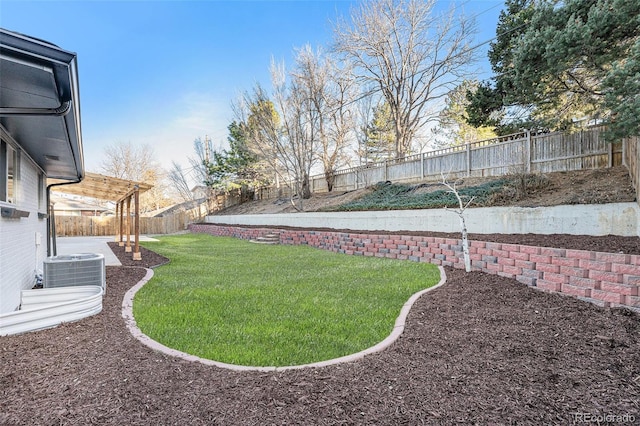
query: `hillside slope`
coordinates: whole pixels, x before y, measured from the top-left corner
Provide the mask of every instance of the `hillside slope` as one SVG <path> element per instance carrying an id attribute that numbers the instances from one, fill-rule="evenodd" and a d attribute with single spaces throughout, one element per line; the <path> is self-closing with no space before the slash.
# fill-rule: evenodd
<path id="1" fill-rule="evenodd" d="M 502 192 L 493 195 L 481 203 L 482 206 L 515 206 L 530 207 L 581 204 L 598 204 L 618 202 L 631 202 L 636 200 L 636 195 L 627 170 L 624 166 L 607 169 L 589 170 L 566 172 L 559 172 L 536 176 L 533 184 L 526 192 L 513 183 L 505 187 Z M 358 200 L 374 191 L 374 187 L 351 191 L 314 194 L 310 200 L 304 200 L 304 211 L 334 210 L 345 204 Z M 219 211 L 218 215 L 288 213 L 296 211 L 288 199 L 250 201 L 249 202 Z M 425 182 L 420 184 L 413 184 L 406 193 L 394 195 L 394 197 L 410 197 L 446 189 L 440 182 Z M 471 178 L 458 181 L 457 188 L 476 187 L 500 179 L 492 176 L 492 178 Z M 518 182 L 521 176 L 507 176 Z M 384 205 L 377 208 L 384 209 Z"/>

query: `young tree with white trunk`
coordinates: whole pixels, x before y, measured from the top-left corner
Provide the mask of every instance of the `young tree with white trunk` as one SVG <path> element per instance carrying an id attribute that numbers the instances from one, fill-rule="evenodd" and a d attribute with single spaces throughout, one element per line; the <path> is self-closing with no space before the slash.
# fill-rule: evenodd
<path id="1" fill-rule="evenodd" d="M 465 210 L 469 207 L 475 197 L 472 197 L 465 203 L 456 186 L 456 182 L 450 184 L 447 180 L 447 178 L 443 173 L 442 178 L 442 184 L 448 188 L 450 192 L 456 196 L 458 203 L 458 209 L 450 209 L 445 206 L 445 210 L 453 212 L 457 214 L 460 220 L 462 242 L 464 265 L 465 263 L 465 272 L 471 272 L 471 265 L 467 232 L 466 224 L 464 214 Z"/>

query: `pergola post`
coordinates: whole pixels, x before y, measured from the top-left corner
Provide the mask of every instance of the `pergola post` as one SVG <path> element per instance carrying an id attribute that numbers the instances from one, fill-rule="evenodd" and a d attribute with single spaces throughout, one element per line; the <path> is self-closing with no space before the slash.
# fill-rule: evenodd
<path id="1" fill-rule="evenodd" d="M 120 200 L 119 199 L 118 204 L 120 206 L 119 213 L 120 213 L 119 218 L 119 241 L 118 245 L 121 247 L 124 246 L 124 242 L 123 238 L 124 234 L 123 224 L 124 218 L 123 214 L 124 206 L 124 200 Z"/>
<path id="2" fill-rule="evenodd" d="M 139 245 L 139 233 L 140 223 L 139 206 L 139 190 L 138 186 L 135 186 L 134 193 L 135 209 L 134 224 L 135 246 L 134 244 L 133 260 L 141 260 L 141 255 Z"/>
<path id="3" fill-rule="evenodd" d="M 126 197 L 126 224 L 125 226 L 126 236 L 125 253 L 129 253 L 132 251 L 130 238 L 131 236 L 131 225 L 130 221 L 131 207 L 131 196 L 129 193 Z"/>
<path id="4" fill-rule="evenodd" d="M 140 227 L 140 216 L 140 198 L 139 200 L 140 189 L 138 185 L 135 185 L 132 189 L 123 196 L 117 203 L 120 205 L 121 221 L 121 239 L 126 231 L 126 236 L 125 253 L 132 253 L 131 234 L 132 236 L 132 224 L 133 226 L 133 230 L 134 240 L 132 256 L 133 260 L 142 260 L 139 243 Z M 131 222 L 131 210 L 132 198 L 134 205 L 134 214 L 133 225 Z M 122 216 L 125 202 L 126 202 L 126 216 L 125 220 L 122 220 Z M 122 229 L 124 222 L 124 232 Z"/>

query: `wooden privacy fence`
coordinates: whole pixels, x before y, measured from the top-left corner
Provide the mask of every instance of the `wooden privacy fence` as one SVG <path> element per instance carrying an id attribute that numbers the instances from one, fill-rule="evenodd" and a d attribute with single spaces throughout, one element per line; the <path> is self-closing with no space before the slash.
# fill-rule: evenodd
<path id="1" fill-rule="evenodd" d="M 115 236 L 118 232 L 119 221 L 115 216 L 55 216 L 56 236 Z M 188 224 L 193 221 L 187 212 L 182 212 L 162 217 L 140 217 L 140 234 L 169 234 L 185 230 Z"/>
<path id="2" fill-rule="evenodd" d="M 623 152 L 624 156 L 623 160 L 624 164 L 628 169 L 631 177 L 632 182 L 636 191 L 636 200 L 640 205 L 640 146 L 639 148 L 640 141 L 640 137 L 634 137 L 632 138 L 627 138 L 623 140 Z"/>
<path id="3" fill-rule="evenodd" d="M 170 234 L 186 230 L 190 223 L 203 221 L 206 216 L 214 209 L 210 205 L 210 200 L 196 206 L 196 207 L 157 217 L 147 217 L 141 216 L 139 219 L 139 233 L 149 235 Z M 112 216 L 55 216 L 56 236 L 114 236 L 118 235 L 119 218 Z"/>
<path id="4" fill-rule="evenodd" d="M 604 127 L 598 126 L 570 134 L 559 132 L 534 134 L 530 132 L 525 132 L 448 148 L 337 171 L 335 177 L 334 191 L 347 191 L 366 187 L 381 181 L 404 183 L 441 180 L 443 173 L 451 179 L 466 177 L 484 177 L 497 176 L 513 173 L 544 173 L 609 167 L 623 164 L 623 149 L 630 143 L 608 143 L 603 136 Z M 286 187 L 276 188 L 260 188 L 256 193 L 258 199 L 285 197 L 289 195 L 290 189 Z M 311 192 L 320 193 L 329 191 L 323 174 L 310 177 Z"/>
<path id="5" fill-rule="evenodd" d="M 201 202 L 190 209 L 182 209 L 171 213 L 165 212 L 164 216 L 150 217 L 139 216 L 139 233 L 149 235 L 168 234 L 183 231 L 187 229 L 188 224 L 195 222 L 201 222 L 211 212 L 228 206 L 223 199 L 212 199 Z M 71 216 L 55 215 L 56 236 L 115 236 L 119 234 L 119 217 L 113 216 Z M 240 197 L 230 197 L 228 205 L 239 204 Z M 133 221 L 130 221 L 131 232 L 133 236 Z"/>

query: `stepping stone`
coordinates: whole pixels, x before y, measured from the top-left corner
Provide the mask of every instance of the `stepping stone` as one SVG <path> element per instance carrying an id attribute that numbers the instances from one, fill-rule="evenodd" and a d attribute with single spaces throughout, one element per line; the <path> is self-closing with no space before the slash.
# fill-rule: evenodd
<path id="1" fill-rule="evenodd" d="M 279 234 L 269 233 L 259 237 L 257 239 L 253 239 L 249 240 L 250 242 L 260 244 L 277 245 L 280 241 Z"/>

